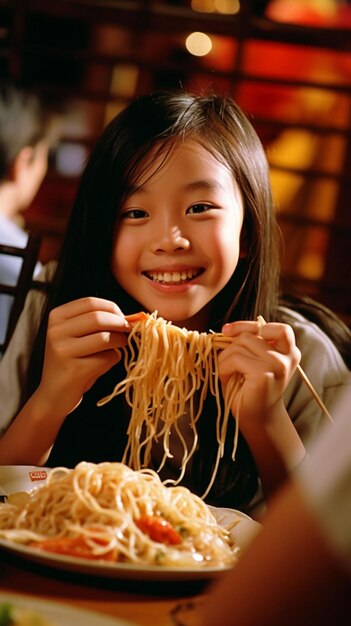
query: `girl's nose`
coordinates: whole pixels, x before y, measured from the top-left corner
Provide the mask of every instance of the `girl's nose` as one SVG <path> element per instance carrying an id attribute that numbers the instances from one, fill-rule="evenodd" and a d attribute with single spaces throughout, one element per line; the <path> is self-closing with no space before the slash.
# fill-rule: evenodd
<path id="1" fill-rule="evenodd" d="M 182 233 L 178 227 L 171 227 L 163 232 L 159 232 L 155 237 L 153 247 L 155 252 L 166 252 L 171 253 L 177 251 L 188 250 L 190 247 L 190 242 L 187 236 L 183 233 Z"/>

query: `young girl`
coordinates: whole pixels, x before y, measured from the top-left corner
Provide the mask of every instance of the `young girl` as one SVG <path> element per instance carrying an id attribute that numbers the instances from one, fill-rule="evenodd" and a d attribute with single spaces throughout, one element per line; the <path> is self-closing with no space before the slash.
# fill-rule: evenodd
<path id="1" fill-rule="evenodd" d="M 219 355 L 220 380 L 224 391 L 231 376 L 239 372 L 244 378 L 240 403 L 240 435 L 235 461 L 231 457 L 235 418 L 229 421 L 228 442 L 207 502 L 244 509 L 253 500 L 261 481 L 267 495 L 303 459 L 307 445 L 325 417 L 296 370 L 301 354 L 303 368 L 331 413 L 340 391 L 350 385 L 350 375 L 345 360 L 350 358 L 350 334 L 341 324 L 335 340 L 340 350 L 320 328 L 278 299 L 278 252 L 276 224 L 273 213 L 267 163 L 262 146 L 248 119 L 231 99 L 215 95 L 200 97 L 178 92 L 160 92 L 137 99 L 109 124 L 93 152 L 82 178 L 46 308 L 41 295 L 31 296 L 13 340 L 2 361 L 0 377 L 4 426 L 10 424 L 0 441 L 0 462 L 73 466 L 81 460 L 100 461 L 121 460 L 126 444 L 130 410 L 121 394 L 99 408 L 96 403 L 110 392 L 126 374 L 117 348 L 125 345 L 130 327 L 124 316 L 141 311 L 152 312 L 188 329 L 223 331 L 234 339 Z M 182 482 L 201 496 L 209 483 L 218 450 L 215 435 L 215 399 L 208 397 L 198 425 L 198 446 Z M 173 455 L 161 472 L 161 478 L 171 478 L 179 473 L 180 451 L 170 442 Z M 152 466 L 157 469 L 161 454 L 162 441 L 153 445 Z M 189 428 L 185 415 L 181 428 L 185 439 Z M 256 320 L 259 314 L 268 322 L 261 330 Z M 24 361 L 28 346 L 33 347 L 30 363 Z M 238 408 L 234 399 L 232 411 L 234 417 Z M 34 345 L 32 341 L 43 315 Z"/>

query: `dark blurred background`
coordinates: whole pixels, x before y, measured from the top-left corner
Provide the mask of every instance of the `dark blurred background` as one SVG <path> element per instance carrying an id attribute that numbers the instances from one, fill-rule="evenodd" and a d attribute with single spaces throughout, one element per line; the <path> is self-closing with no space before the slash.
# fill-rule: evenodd
<path id="1" fill-rule="evenodd" d="M 351 2 L 334 0 L 246 0 L 56 0 L 0 0 L 0 76 L 34 89 L 62 111 L 62 127 L 59 142 L 51 155 L 49 172 L 35 200 L 25 216 L 27 228 L 41 232 L 43 239 L 41 258 L 43 262 L 57 257 L 82 168 L 92 146 L 107 122 L 135 96 L 159 87 L 182 86 L 194 92 L 210 89 L 232 95 L 249 116 L 267 151 L 278 218 L 285 242 L 283 258 L 284 281 L 294 284 L 299 290 L 322 301 L 351 324 Z"/>

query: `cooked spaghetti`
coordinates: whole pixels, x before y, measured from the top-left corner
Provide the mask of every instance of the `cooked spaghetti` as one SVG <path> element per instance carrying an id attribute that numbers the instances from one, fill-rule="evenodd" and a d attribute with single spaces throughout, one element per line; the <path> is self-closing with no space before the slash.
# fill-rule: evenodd
<path id="1" fill-rule="evenodd" d="M 208 566 L 225 567 L 234 564 L 238 548 L 233 546 L 227 531 L 217 523 L 212 513 L 201 499 L 182 486 L 168 487 L 163 485 L 157 473 L 149 469 L 135 471 L 121 463 L 103 463 L 97 464 L 81 462 L 72 470 L 60 467 L 50 470 L 47 481 L 42 485 L 28 494 L 27 501 L 0 503 L 0 537 L 10 541 L 61 554 L 124 563 L 161 566 L 202 568 Z"/>
<path id="2" fill-rule="evenodd" d="M 172 458 L 170 447 L 170 439 L 178 438 L 182 449 L 178 479 L 169 483 L 178 484 L 184 476 L 187 465 L 196 450 L 198 437 L 196 424 L 202 412 L 205 399 L 208 392 L 215 396 L 217 408 L 216 425 L 216 435 L 218 450 L 215 466 L 208 486 L 202 497 L 205 498 L 213 485 L 220 460 L 223 456 L 229 418 L 233 399 L 240 391 L 243 378 L 238 374 L 232 376 L 227 387 L 222 410 L 218 368 L 218 352 L 231 342 L 231 338 L 219 333 L 202 333 L 178 327 L 154 313 L 150 315 L 144 314 L 133 316 L 136 320 L 129 335 L 127 346 L 124 350 L 124 361 L 126 372 L 126 378 L 117 384 L 111 394 L 99 401 L 98 405 L 103 405 L 117 395 L 123 393 L 131 409 L 131 417 L 127 433 L 128 440 L 122 461 L 137 470 L 150 466 L 151 453 L 154 442 L 163 442 L 163 456 L 157 471 L 161 470 L 168 458 Z M 187 441 L 179 426 L 179 419 L 188 416 L 191 439 Z M 238 440 L 239 416 L 237 412 L 232 456 L 234 460 Z"/>

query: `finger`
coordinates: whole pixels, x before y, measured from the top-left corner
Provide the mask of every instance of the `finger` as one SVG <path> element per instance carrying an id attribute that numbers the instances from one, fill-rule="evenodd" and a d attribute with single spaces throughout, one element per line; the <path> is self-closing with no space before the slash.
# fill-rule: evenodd
<path id="1" fill-rule="evenodd" d="M 121 310 L 114 302 L 102 298 L 92 297 L 85 297 L 67 303 L 58 307 L 52 311 L 50 315 L 58 321 L 72 318 L 89 312 L 98 311 L 104 311 L 112 313 L 124 320 L 125 325 L 129 327 L 128 323 L 125 319 Z"/>
<path id="2" fill-rule="evenodd" d="M 272 346 L 264 339 L 259 335 L 246 332 L 241 334 L 237 337 L 233 338 L 232 342 L 223 349 L 219 355 L 220 360 L 230 359 L 240 348 L 246 351 L 248 357 L 257 358 L 266 356 L 267 351 L 272 350 Z"/>
<path id="3" fill-rule="evenodd" d="M 121 332 L 126 332 L 130 329 L 125 326 L 124 319 L 118 315 L 101 310 L 87 312 L 67 319 L 60 319 L 50 318 L 49 325 L 49 330 L 53 336 L 59 337 L 64 335 L 72 337 L 80 337 L 100 331 Z"/>
<path id="4" fill-rule="evenodd" d="M 226 336 L 238 337 L 242 335 L 258 335 L 263 338 L 269 343 L 278 351 L 283 353 L 287 353 L 295 348 L 295 337 L 294 332 L 291 326 L 287 324 L 271 322 L 264 325 L 257 321 L 240 321 L 224 325 L 222 331 Z"/>
<path id="5" fill-rule="evenodd" d="M 263 326 L 260 332 L 260 336 L 273 346 L 275 350 L 284 354 L 294 351 L 296 347 L 295 340 L 295 336 L 292 327 L 286 324 L 275 323 L 271 323 Z"/>
<path id="6" fill-rule="evenodd" d="M 236 337 L 243 333 L 259 334 L 261 327 L 261 323 L 257 321 L 235 321 L 237 322 L 228 323 L 224 325 L 222 329 L 222 333 L 228 336 Z"/>
<path id="7" fill-rule="evenodd" d="M 219 370 L 220 376 L 233 374 L 236 372 L 246 375 L 254 376 L 263 371 L 271 370 L 272 365 L 266 351 L 260 354 L 249 350 L 246 346 L 238 345 L 233 349 L 223 351 L 218 360 Z"/>
<path id="8" fill-rule="evenodd" d="M 218 359 L 220 375 L 225 375 L 232 374 L 237 371 L 252 378 L 267 373 L 273 373 L 275 377 L 280 378 L 284 376 L 296 367 L 300 354 L 297 348 L 294 348 L 285 354 L 272 348 L 270 344 L 260 337 L 246 335 L 237 340 L 242 342 L 236 343 L 222 351 Z"/>
<path id="9" fill-rule="evenodd" d="M 51 336 L 48 331 L 48 339 L 50 347 L 52 353 L 57 355 L 60 360 L 71 358 L 79 358 L 84 357 L 108 350 L 113 350 L 125 346 L 127 342 L 126 336 L 120 333 L 113 333 L 106 331 L 89 334 L 81 337 L 66 337 L 62 338 L 58 341 L 53 341 Z"/>

